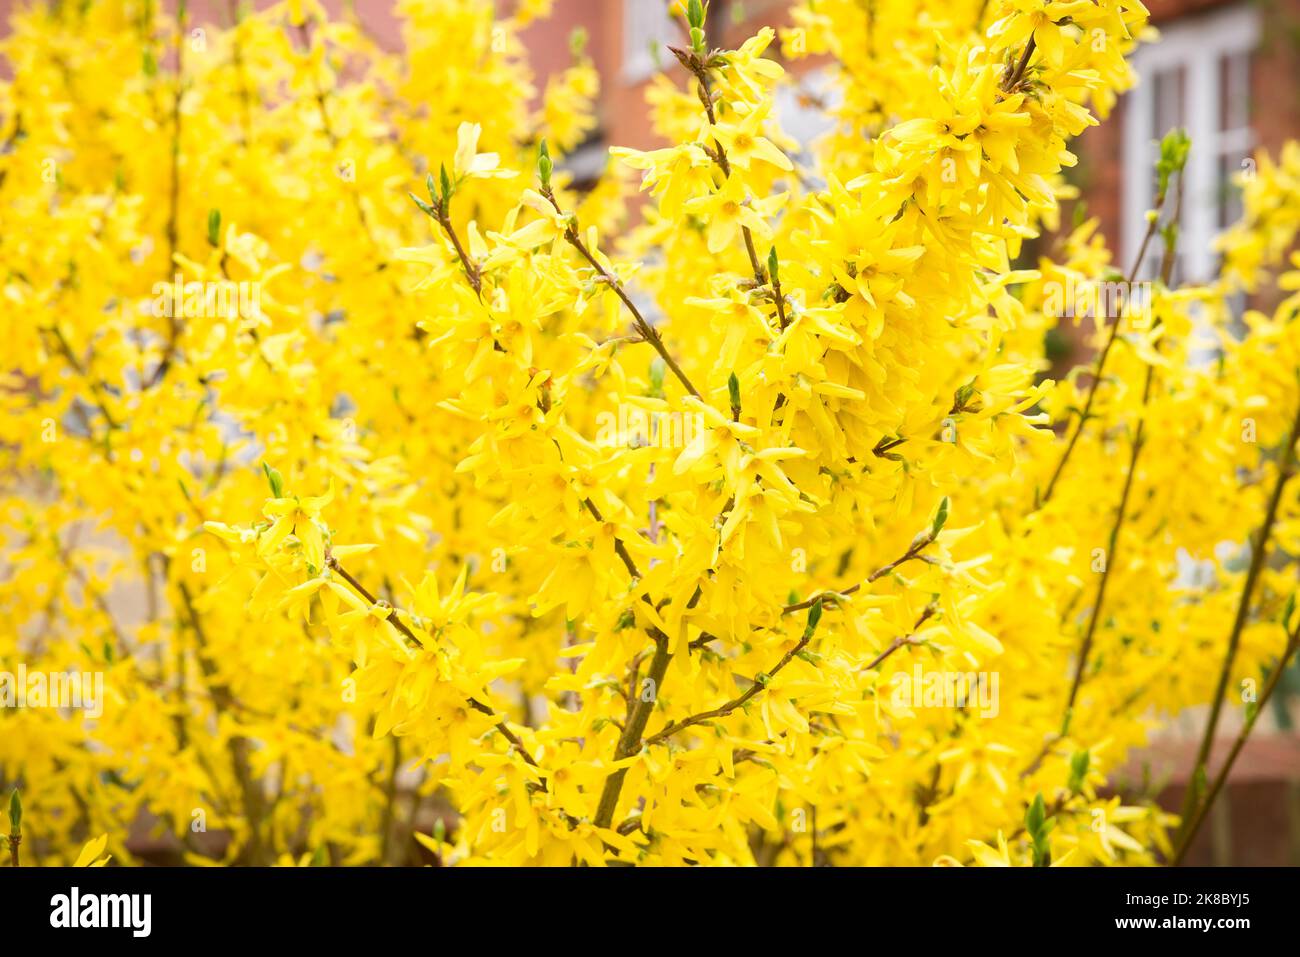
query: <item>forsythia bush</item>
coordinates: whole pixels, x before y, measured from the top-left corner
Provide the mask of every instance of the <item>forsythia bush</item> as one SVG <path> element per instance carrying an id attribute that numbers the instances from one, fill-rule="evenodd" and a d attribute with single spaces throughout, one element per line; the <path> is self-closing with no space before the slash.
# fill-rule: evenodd
<path id="1" fill-rule="evenodd" d="M 1299 283 L 1285 261 L 1300 226 L 1300 149 L 1291 149 L 1243 182 L 1245 218 L 1222 238 L 1223 276 L 1196 286 L 1172 282 L 1186 140 L 1174 132 L 1160 146 L 1146 250 L 1133 268 L 1114 264 L 1091 219 L 1060 226 L 1070 140 L 1105 116 L 1134 78 L 1124 59 L 1147 29 L 1138 0 L 805 1 L 779 36 L 766 28 L 735 50 L 714 49 L 697 0 L 674 5 L 686 38 L 649 92 L 662 150 L 617 149 L 594 189 L 575 191 L 563 161 L 593 129 L 597 74 L 578 44 L 571 65 L 535 91 L 519 31 L 550 4 L 529 0 L 501 20 L 480 0 L 401 0 L 403 52 L 385 53 L 360 24 L 305 0 L 254 13 L 233 2 L 228 29 L 121 0 L 34 6 L 16 15 L 4 49 L 14 79 L 0 88 L 4 389 L 0 393 L 1 660 L 8 672 L 103 674 L 102 713 L 31 706 L 0 711 L 0 779 L 21 789 L 24 863 L 97 858 L 129 861 L 132 826 L 172 836 L 191 861 L 393 863 L 424 858 L 446 864 L 1126 864 L 1174 860 L 1221 782 L 1204 749 L 1186 820 L 1106 795 L 1107 775 L 1173 713 L 1203 703 L 1253 716 L 1291 652 L 1300 506 L 1291 473 L 1300 415 Z M 808 147 L 779 128 L 777 51 L 831 63 L 830 133 Z M 1092 328 L 1098 357 L 1056 384 L 1045 379 L 1044 335 L 1064 317 Z M 1076 294 L 1110 284 L 1129 297 L 1118 312 Z M 1243 290 L 1278 307 L 1232 319 Z"/>

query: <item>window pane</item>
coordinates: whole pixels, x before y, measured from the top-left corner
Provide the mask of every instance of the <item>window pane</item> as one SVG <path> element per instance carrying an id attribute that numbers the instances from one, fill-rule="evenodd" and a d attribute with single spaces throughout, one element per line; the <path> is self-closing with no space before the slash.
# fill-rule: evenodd
<path id="1" fill-rule="evenodd" d="M 1242 215 L 1241 192 L 1235 180 L 1242 171 L 1242 162 L 1245 158 L 1234 152 L 1219 155 L 1216 181 L 1217 187 L 1217 212 L 1216 227 L 1221 230 L 1235 222 Z"/>
<path id="2" fill-rule="evenodd" d="M 680 31 L 670 12 L 668 0 L 623 0 L 623 73 L 626 81 L 635 82 L 648 78 L 657 70 L 667 54 L 666 44 L 681 42 Z"/>
<path id="3" fill-rule="evenodd" d="M 1249 126 L 1249 53 L 1240 52 L 1221 57 L 1219 61 L 1219 130 L 1225 131 L 1243 128 Z"/>
<path id="4" fill-rule="evenodd" d="M 1253 138 L 1249 126 L 1249 82 L 1250 56 L 1248 52 L 1238 52 L 1219 57 L 1219 132 L 1215 174 L 1216 194 L 1216 228 L 1223 229 L 1241 216 L 1240 190 L 1234 182 L 1253 146 Z"/>
<path id="5" fill-rule="evenodd" d="M 1147 153 L 1142 175 L 1150 177 L 1158 154 L 1158 143 L 1169 130 L 1186 125 L 1185 114 L 1186 107 L 1187 69 L 1179 64 L 1153 71 L 1147 80 L 1151 85 L 1150 134 L 1146 145 Z M 1157 237 L 1149 243 L 1145 257 L 1138 267 L 1138 276 L 1154 276 L 1159 273 L 1164 250 Z M 1173 203 L 1167 203 L 1162 213 L 1162 221 L 1167 221 L 1172 215 Z M 1184 271 L 1176 266 L 1174 275 L 1180 275 Z"/>
<path id="6" fill-rule="evenodd" d="M 1180 65 L 1157 72 L 1153 78 L 1153 104 L 1154 108 L 1153 125 L 1154 139 L 1159 140 L 1171 129 L 1185 125 L 1185 103 L 1186 69 Z"/>

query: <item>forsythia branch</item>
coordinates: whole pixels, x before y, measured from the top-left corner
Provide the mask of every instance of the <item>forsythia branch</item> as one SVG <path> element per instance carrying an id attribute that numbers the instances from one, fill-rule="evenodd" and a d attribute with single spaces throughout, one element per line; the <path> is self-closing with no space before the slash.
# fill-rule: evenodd
<path id="1" fill-rule="evenodd" d="M 1193 769 L 1192 784 L 1188 789 L 1182 813 L 1183 820 L 1182 833 L 1184 837 L 1192 826 L 1191 815 L 1197 799 L 1196 782 L 1202 779 L 1205 773 L 1242 634 L 1249 616 L 1252 596 L 1265 564 L 1267 546 L 1276 521 L 1284 487 L 1292 476 L 1295 459 L 1295 446 L 1300 437 L 1300 402 L 1289 433 L 1280 452 L 1277 476 L 1269 498 L 1263 522 L 1251 544 L 1251 558 L 1211 704 L 1211 708 Z"/>

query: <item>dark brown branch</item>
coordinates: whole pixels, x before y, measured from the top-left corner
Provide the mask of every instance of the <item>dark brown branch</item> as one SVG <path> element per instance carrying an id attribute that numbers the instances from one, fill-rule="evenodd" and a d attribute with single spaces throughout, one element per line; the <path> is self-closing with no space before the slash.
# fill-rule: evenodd
<path id="1" fill-rule="evenodd" d="M 628 571 L 634 579 L 640 579 L 641 575 L 638 568 L 622 540 L 616 536 L 614 540 L 614 546 L 616 553 Z M 582 503 L 597 522 L 604 522 L 602 515 L 595 503 L 589 497 L 583 499 Z"/>
<path id="2" fill-rule="evenodd" d="M 599 262 L 581 239 L 576 225 L 571 224 L 565 228 L 564 237 L 595 270 L 601 279 L 610 286 L 632 315 L 635 328 L 643 340 L 652 346 L 685 389 L 695 397 L 702 398 L 701 394 L 668 351 L 658 331 L 646 320 L 625 289 L 621 281 Z M 563 213 L 550 187 L 543 187 L 543 194 L 559 215 Z"/>
<path id="3" fill-rule="evenodd" d="M 1025 47 L 1021 57 L 1013 71 L 1005 80 L 1002 88 L 1004 92 L 1010 92 L 1020 83 L 1024 76 L 1033 53 L 1036 47 L 1036 40 L 1032 35 Z"/>
<path id="4" fill-rule="evenodd" d="M 1050 500 L 1057 485 L 1087 423 L 1102 379 L 1107 359 L 1116 340 L 1121 323 L 1121 317 L 1116 315 L 1091 375 L 1091 380 L 1085 403 L 1060 459 L 1039 502 L 1039 508 Z M 1132 287 L 1145 256 L 1150 242 L 1158 228 L 1158 220 L 1165 203 L 1164 193 L 1157 197 L 1155 214 L 1150 221 L 1126 281 L 1127 287 Z"/>
<path id="5" fill-rule="evenodd" d="M 1189 822 L 1185 823 L 1172 863 L 1175 867 L 1182 863 L 1208 812 L 1225 785 L 1232 768 L 1253 729 L 1259 714 L 1267 704 L 1286 670 L 1292 657 L 1300 646 L 1300 625 L 1290 635 L 1287 643 L 1260 695 L 1255 711 L 1243 725 L 1219 773 Z"/>
<path id="6" fill-rule="evenodd" d="M 655 649 L 645 680 L 651 683 L 649 701 L 644 695 L 636 697 L 636 704 L 616 746 L 615 760 L 620 761 L 637 753 L 642 745 L 641 739 L 650 715 L 658 698 L 671 657 L 668 648 L 668 636 L 656 632 L 653 636 Z M 608 828 L 612 822 L 628 768 L 624 767 L 612 772 L 605 780 L 594 821 L 597 827 Z"/>
<path id="7" fill-rule="evenodd" d="M 336 572 L 366 600 L 372 605 L 378 604 L 379 600 L 341 566 L 339 562 L 330 554 L 326 560 L 326 565 L 331 569 Z M 389 604 L 389 611 L 386 620 L 408 640 L 418 648 L 424 648 L 423 643 L 401 619 L 396 609 Z"/>
<path id="8" fill-rule="evenodd" d="M 645 745 L 650 746 L 664 741 L 688 727 L 713 719 L 727 716 L 737 709 L 742 707 L 769 685 L 770 680 L 783 670 L 808 644 L 815 633 L 818 612 L 814 611 L 807 626 L 798 642 L 768 671 L 756 677 L 750 687 L 741 694 L 716 708 L 695 714 L 676 722 L 671 723 L 655 734 L 645 740 Z"/>
<path id="9" fill-rule="evenodd" d="M 505 720 L 493 708 L 471 697 L 466 700 L 473 709 L 496 719 L 496 728 L 519 753 L 526 763 L 536 768 L 540 767 L 520 739 L 508 726 Z M 327 555 L 326 565 L 338 574 L 370 604 L 375 605 L 379 601 L 356 578 L 346 571 L 333 555 Z M 396 608 L 390 605 L 387 621 L 419 648 L 424 648 L 423 643 L 401 619 Z M 540 786 L 542 790 L 546 790 L 544 781 Z"/>
<path id="10" fill-rule="evenodd" d="M 1300 438 L 1300 403 L 1298 403 L 1296 413 L 1278 463 L 1278 473 L 1267 506 L 1263 522 L 1251 544 L 1252 554 L 1211 705 L 1211 709 L 1198 751 L 1191 781 L 1182 811 L 1183 823 L 1181 832 L 1185 833 L 1190 827 L 1189 819 L 1198 797 L 1196 783 L 1205 773 L 1241 637 L 1249 615 L 1252 596 L 1265 564 L 1267 547 L 1277 516 L 1284 488 L 1292 475 L 1295 445 Z"/>
<path id="11" fill-rule="evenodd" d="M 873 583 L 891 572 L 906 562 L 922 558 L 922 553 L 927 546 L 933 543 L 934 537 L 927 531 L 918 536 L 903 555 L 872 572 L 865 580 L 838 591 L 823 591 L 803 601 L 784 606 L 781 614 L 788 614 L 809 608 L 818 600 L 823 599 L 830 601 L 856 593 L 866 584 Z"/>

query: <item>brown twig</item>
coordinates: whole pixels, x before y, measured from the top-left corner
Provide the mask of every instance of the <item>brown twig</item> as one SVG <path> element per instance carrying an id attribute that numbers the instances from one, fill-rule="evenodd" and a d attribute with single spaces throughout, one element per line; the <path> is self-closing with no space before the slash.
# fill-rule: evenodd
<path id="1" fill-rule="evenodd" d="M 718 125 L 713 104 L 711 84 L 708 75 L 708 66 L 692 51 L 687 51 L 670 46 L 669 50 L 696 77 L 698 84 L 697 94 L 705 110 L 710 127 Z M 766 283 L 766 273 L 758 258 L 750 229 L 742 224 L 741 229 L 742 235 L 755 280 L 760 284 Z M 730 178 L 732 170 L 726 151 L 722 144 L 715 138 L 713 148 L 706 151 L 718 166 L 725 178 Z"/>
<path id="2" fill-rule="evenodd" d="M 172 135 L 170 153 L 169 207 L 165 233 L 168 253 L 165 266 L 164 279 L 170 276 L 179 247 L 180 169 L 182 129 L 182 104 L 184 88 L 184 39 L 186 22 L 186 6 L 182 3 L 178 8 L 174 47 L 176 62 L 176 78 L 172 101 L 171 120 Z M 160 383 L 172 365 L 182 331 L 182 312 L 178 314 L 178 304 L 172 303 L 169 310 L 167 343 L 161 360 L 144 386 L 146 390 Z"/>
<path id="3" fill-rule="evenodd" d="M 621 539 L 615 536 L 614 542 L 615 551 L 633 579 L 640 579 L 641 575 L 635 562 Z M 602 514 L 592 500 L 588 497 L 582 500 L 583 505 L 597 522 L 604 522 Z"/>
<path id="4" fill-rule="evenodd" d="M 771 274 L 771 283 L 777 310 L 780 329 L 785 330 L 789 323 L 785 310 L 784 297 L 778 274 Z"/>
<path id="5" fill-rule="evenodd" d="M 610 286 L 632 315 L 635 328 L 643 340 L 652 346 L 685 389 L 695 397 L 702 398 L 701 394 L 668 351 L 659 333 L 644 317 L 627 292 L 620 280 L 599 262 L 581 239 L 576 224 L 571 223 L 565 227 L 564 238 L 596 271 L 601 280 Z M 542 192 L 559 215 L 564 215 L 551 188 L 545 185 Z"/>
<path id="6" fill-rule="evenodd" d="M 762 690 L 807 646 L 815 634 L 820 612 L 819 607 L 809 614 L 809 620 L 800 639 L 771 669 L 755 677 L 753 684 L 732 700 L 669 724 L 645 740 L 646 746 L 659 744 L 686 728 L 714 718 L 724 718 L 739 707 L 743 707 Z"/>
<path id="7" fill-rule="evenodd" d="M 329 116 L 326 91 L 321 87 L 318 75 L 312 73 L 312 90 L 323 132 L 337 161 L 342 143 L 334 128 Z M 387 264 L 382 245 L 376 237 L 369 217 L 357 189 L 346 189 L 351 201 L 360 226 L 369 241 L 379 269 L 385 269 Z M 301 40 L 309 52 L 311 47 L 311 39 L 306 20 L 296 27 Z M 400 294 L 400 290 L 395 282 L 390 279 L 390 286 L 394 292 Z"/>
<path id="8" fill-rule="evenodd" d="M 1181 830 L 1184 834 L 1190 827 L 1190 816 L 1197 800 L 1196 782 L 1205 774 L 1213 742 L 1243 630 L 1249 617 L 1251 599 L 1265 563 L 1267 545 L 1275 523 L 1285 485 L 1292 475 L 1295 445 L 1300 436 L 1300 404 L 1298 402 L 1295 416 L 1278 464 L 1278 473 L 1267 506 L 1263 522 L 1251 544 L 1251 559 L 1237 608 L 1206 725 L 1198 751 L 1191 781 L 1182 811 L 1183 825 Z"/>
<path id="9" fill-rule="evenodd" d="M 471 260 L 456 231 L 450 217 L 446 203 L 439 202 L 434 207 L 437 214 L 437 221 L 449 238 L 465 272 L 466 277 L 470 285 L 476 294 L 481 300 L 482 290 L 482 276 L 480 267 Z"/>
<path id="10" fill-rule="evenodd" d="M 471 697 L 466 701 L 473 709 L 496 719 L 496 729 L 520 754 L 524 761 L 535 768 L 539 766 L 522 741 L 508 726 L 505 720 L 494 709 L 475 698 Z M 326 565 L 348 583 L 360 596 L 373 605 L 378 604 L 377 598 L 343 567 L 333 555 L 327 555 Z M 424 644 L 402 620 L 396 608 L 389 604 L 389 612 L 386 620 L 418 648 L 423 648 Z M 546 789 L 544 781 L 540 786 L 542 790 Z"/>
<path id="11" fill-rule="evenodd" d="M 1012 72 L 1005 80 L 1002 88 L 1004 92 L 1010 92 L 1020 83 L 1025 74 L 1031 57 L 1036 47 L 1036 38 L 1031 35 L 1016 66 Z"/>
<path id="12" fill-rule="evenodd" d="M 639 696 L 616 746 L 615 761 L 621 761 L 637 753 L 641 747 L 641 738 L 660 691 L 671 657 L 667 636 L 656 630 L 651 634 L 656 646 L 645 680 L 650 683 L 648 700 L 645 695 Z M 612 822 L 627 771 L 625 766 L 610 773 L 605 780 L 594 821 L 597 827 L 608 828 Z"/>
<path id="13" fill-rule="evenodd" d="M 249 738 L 236 734 L 229 737 L 226 747 L 240 792 L 243 811 L 249 827 L 249 853 L 254 863 L 263 863 L 266 855 L 260 829 L 264 805 L 264 796 L 251 770 Z M 192 594 L 186 582 L 180 581 L 177 586 L 196 641 L 196 656 L 209 690 L 214 708 L 219 715 L 226 712 L 233 697 L 228 686 L 217 678 L 217 670 L 208 654 L 206 635 L 194 603 Z"/>
<path id="14" fill-rule="evenodd" d="M 327 555 L 326 564 L 330 569 L 336 572 L 371 605 L 379 605 L 379 599 L 365 588 L 362 584 L 343 568 L 333 555 Z M 407 625 L 401 619 L 396 608 L 389 604 L 389 610 L 386 620 L 408 640 L 418 648 L 424 648 L 423 643 Z"/>
<path id="15" fill-rule="evenodd" d="M 1116 340 L 1121 323 L 1121 317 L 1116 315 L 1091 375 L 1091 380 L 1083 408 L 1062 454 L 1038 503 L 1040 507 L 1050 501 L 1057 485 L 1087 423 L 1102 379 L 1107 359 Z M 1165 203 L 1165 193 L 1156 199 L 1155 214 L 1151 219 L 1127 278 L 1126 285 L 1131 288 L 1143 261 L 1150 242 L 1158 228 L 1158 219 Z"/>
<path id="16" fill-rule="evenodd" d="M 1171 864 L 1177 867 L 1182 863 L 1208 812 L 1225 785 L 1232 768 L 1253 729 L 1259 714 L 1268 702 L 1286 670 L 1292 657 L 1300 645 L 1300 625 L 1290 635 L 1287 643 L 1260 695 L 1254 713 L 1250 715 L 1240 731 L 1220 771 L 1190 821 L 1186 822 Z M 1194 793 L 1194 788 L 1189 788 L 1189 793 Z"/>
<path id="17" fill-rule="evenodd" d="M 810 598 L 783 607 L 782 614 L 788 614 L 809 608 L 817 601 L 823 599 L 830 601 L 856 593 L 866 584 L 870 584 L 889 574 L 904 563 L 923 558 L 922 553 L 926 547 L 933 543 L 936 538 L 928 531 L 918 536 L 903 555 L 872 572 L 866 579 L 841 590 L 820 592 Z"/>
<path id="18" fill-rule="evenodd" d="M 1145 444 L 1145 415 L 1150 403 L 1155 381 L 1155 364 L 1147 364 L 1138 422 L 1131 445 L 1128 469 L 1108 541 L 1105 566 L 1083 640 L 1078 655 L 1058 740 L 1066 735 L 1072 720 L 1074 708 L 1093 643 L 1096 628 L 1100 619 L 1111 571 L 1114 566 L 1119 537 L 1125 521 L 1127 509 L 1140 456 Z M 1161 269 L 1161 281 L 1167 286 L 1170 280 L 1176 251 L 1176 230 L 1172 242 L 1167 234 Z M 1173 221 L 1176 225 L 1181 215 L 1181 176 Z M 1024 774 L 1030 773 L 1046 754 L 1054 742 L 1049 741 L 1038 759 Z M 1163 207 L 1164 197 L 1162 193 L 1159 205 Z M 1118 318 L 1112 331 L 1118 328 Z M 1140 254 L 1135 270 L 1142 259 Z"/>
<path id="19" fill-rule="evenodd" d="M 86 381 L 96 405 L 110 430 L 120 429 L 121 425 L 111 413 L 101 392 L 103 384 L 92 376 L 81 361 L 76 356 L 61 329 L 55 324 L 41 329 L 52 334 L 62 354 L 80 378 Z"/>
<path id="20" fill-rule="evenodd" d="M 904 646 L 916 643 L 915 637 L 916 633 L 924 623 L 936 614 L 939 606 L 933 601 L 926 606 L 908 634 L 897 637 L 875 658 L 865 666 L 862 670 L 874 670 L 894 653 Z"/>

